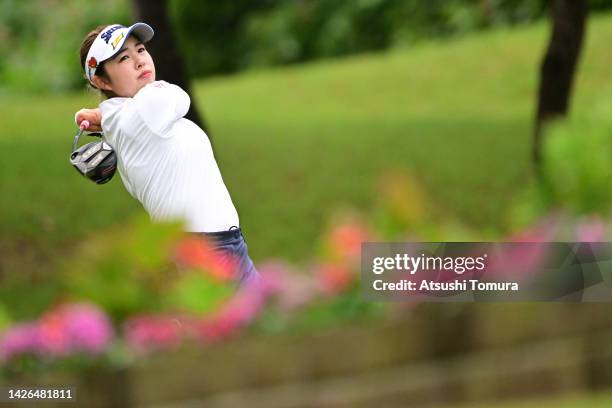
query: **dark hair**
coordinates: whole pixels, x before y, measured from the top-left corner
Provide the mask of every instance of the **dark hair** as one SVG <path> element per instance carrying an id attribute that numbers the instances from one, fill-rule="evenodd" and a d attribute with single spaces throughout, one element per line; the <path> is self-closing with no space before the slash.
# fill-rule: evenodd
<path id="1" fill-rule="evenodd" d="M 80 51 L 80 55 L 81 69 L 83 70 L 85 79 L 87 79 L 88 85 L 94 89 L 98 89 L 101 94 L 108 98 L 116 97 L 117 96 L 114 92 L 106 90 L 99 89 L 89 82 L 85 73 L 84 69 L 85 62 L 88 52 L 96 38 L 102 30 L 109 25 L 100 25 L 86 35 L 84 39 L 81 44 Z M 110 78 L 106 72 L 104 66 L 105 62 L 101 62 L 97 67 L 95 75 L 99 76 L 105 79 L 110 82 Z"/>

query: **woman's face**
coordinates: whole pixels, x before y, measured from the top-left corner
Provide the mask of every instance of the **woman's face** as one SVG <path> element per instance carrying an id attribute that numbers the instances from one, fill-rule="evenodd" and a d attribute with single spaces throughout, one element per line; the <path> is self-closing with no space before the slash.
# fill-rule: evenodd
<path id="1" fill-rule="evenodd" d="M 143 87 L 149 83 L 154 82 L 156 76 L 154 63 L 150 55 L 143 44 L 135 36 L 130 36 L 124 43 L 120 52 L 111 59 L 105 61 L 104 66 L 106 72 L 110 78 L 110 82 L 98 76 L 94 76 L 94 83 L 98 88 L 113 91 L 117 96 L 124 97 L 132 97 Z"/>

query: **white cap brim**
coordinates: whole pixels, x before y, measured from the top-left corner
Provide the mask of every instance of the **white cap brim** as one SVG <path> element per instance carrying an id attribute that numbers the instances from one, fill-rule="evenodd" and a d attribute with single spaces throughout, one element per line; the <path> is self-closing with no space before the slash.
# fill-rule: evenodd
<path id="1" fill-rule="evenodd" d="M 154 35 L 154 30 L 148 24 L 139 22 L 127 27 L 117 24 L 105 27 L 99 34 L 94 41 L 88 52 L 84 66 L 85 74 L 91 83 L 94 75 L 99 64 L 113 57 L 121 51 L 123 45 L 130 35 L 133 34 L 141 41 L 145 43 L 151 40 Z"/>

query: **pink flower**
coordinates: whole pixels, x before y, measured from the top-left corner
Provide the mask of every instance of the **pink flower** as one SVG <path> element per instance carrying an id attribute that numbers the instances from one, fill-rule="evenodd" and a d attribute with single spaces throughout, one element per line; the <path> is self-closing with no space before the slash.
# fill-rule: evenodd
<path id="1" fill-rule="evenodd" d="M 548 251 L 549 245 L 544 242 L 524 242 L 522 243 L 508 243 L 493 256 L 491 256 L 488 262 L 486 276 L 490 277 L 505 278 L 512 278 L 519 282 L 540 272 L 548 257 L 549 253 Z"/>
<path id="2" fill-rule="evenodd" d="M 0 355 L 3 360 L 9 360 L 20 355 L 33 354 L 41 354 L 41 344 L 39 328 L 35 323 L 25 323 L 23 324 L 15 325 L 4 332 L 0 337 Z"/>
<path id="3" fill-rule="evenodd" d="M 227 281 L 233 278 L 238 264 L 235 258 L 227 254 L 216 250 L 205 238 L 196 236 L 186 236 L 177 245 L 175 251 L 175 258 L 178 264 L 184 267 L 199 269 L 207 273 L 211 276 L 221 281 Z"/>
<path id="4" fill-rule="evenodd" d="M 505 246 L 505 250 L 497 254 L 489 259 L 487 269 L 487 276 L 495 276 L 499 278 L 515 278 L 518 280 L 523 280 L 539 272 L 544 263 L 548 257 L 547 244 L 554 240 L 555 235 L 564 221 L 561 214 L 553 214 L 542 219 L 532 227 L 525 230 L 519 233 L 508 237 L 505 241 L 509 243 L 515 243 L 515 245 L 509 244 Z"/>
<path id="5" fill-rule="evenodd" d="M 287 264 L 281 261 L 269 261 L 258 265 L 258 270 L 261 276 L 261 281 L 259 284 L 266 295 L 267 296 L 277 294 L 283 291 L 286 281 L 286 275 L 292 271 L 291 267 Z"/>
<path id="6" fill-rule="evenodd" d="M 70 337 L 67 331 L 66 323 L 61 315 L 54 313 L 48 313 L 42 317 L 38 323 L 38 325 L 41 341 L 41 345 L 45 352 L 52 355 L 59 355 L 61 356 L 70 354 Z"/>
<path id="7" fill-rule="evenodd" d="M 112 339 L 113 333 L 110 321 L 105 314 L 93 305 L 84 303 L 62 305 L 44 314 L 39 320 L 15 326 L 5 332 L 0 341 L 0 352 L 3 358 L 7 360 L 13 357 L 26 354 L 44 355 L 54 357 L 66 356 L 78 352 L 100 353 L 104 351 Z"/>
<path id="8" fill-rule="evenodd" d="M 209 341 L 216 341 L 224 338 L 236 333 L 241 328 L 249 324 L 257 317 L 265 302 L 265 295 L 260 285 L 255 285 L 241 290 L 225 305 L 216 313 L 209 317 L 203 319 L 200 324 L 200 333 L 203 339 Z"/>
<path id="9" fill-rule="evenodd" d="M 314 271 L 314 275 L 319 289 L 323 294 L 330 295 L 338 294 L 343 291 L 353 282 L 355 275 L 346 265 L 342 265 L 335 263 L 325 263 L 317 266 Z"/>
<path id="10" fill-rule="evenodd" d="M 283 310 L 288 311 L 293 310 L 307 303 L 315 297 L 317 293 L 317 288 L 312 277 L 299 272 L 289 265 L 280 261 L 273 261 L 257 265 L 262 277 L 264 291 L 275 296 L 279 305 Z"/>
<path id="11" fill-rule="evenodd" d="M 110 343 L 113 337 L 113 329 L 109 318 L 98 308 L 92 304 L 82 303 L 76 303 L 62 305 L 42 315 L 38 322 L 41 343 L 41 347 L 49 354 L 57 356 L 72 354 L 77 352 L 100 353 L 104 351 Z"/>
<path id="12" fill-rule="evenodd" d="M 179 317 L 168 315 L 141 315 L 129 319 L 125 324 L 125 339 L 127 344 L 134 350 L 138 352 L 147 352 L 158 349 L 174 349 L 178 347 L 182 340 L 184 333 L 182 321 Z"/>
<path id="13" fill-rule="evenodd" d="M 370 234 L 365 227 L 357 223 L 345 223 L 334 227 L 330 233 L 329 240 L 333 258 L 342 261 L 354 261 L 360 257 L 361 248 L 361 244 L 370 238 Z"/>
<path id="14" fill-rule="evenodd" d="M 110 319 L 98 308 L 92 305 L 82 304 L 73 304 L 65 307 L 62 311 L 66 320 L 66 328 L 71 338 L 71 344 L 73 348 L 82 351 L 94 353 L 100 353 L 104 351 L 111 341 L 113 337 L 113 331 Z"/>
<path id="15" fill-rule="evenodd" d="M 578 242 L 599 242 L 603 240 L 605 236 L 605 226 L 602 220 L 597 216 L 592 216 L 583 219 L 579 222 L 576 228 L 576 238 Z"/>

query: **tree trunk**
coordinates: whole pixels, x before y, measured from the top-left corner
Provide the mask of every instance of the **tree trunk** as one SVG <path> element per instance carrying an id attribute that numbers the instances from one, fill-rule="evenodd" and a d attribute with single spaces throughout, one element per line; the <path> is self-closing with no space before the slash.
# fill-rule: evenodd
<path id="1" fill-rule="evenodd" d="M 479 5 L 481 17 L 482 23 L 483 21 L 484 26 L 489 27 L 493 24 L 494 19 L 495 15 L 495 11 L 493 6 L 490 0 L 480 0 Z"/>
<path id="2" fill-rule="evenodd" d="M 567 113 L 573 80 L 582 45 L 587 16 L 587 7 L 586 0 L 552 0 L 551 9 L 553 22 L 552 33 L 548 47 L 540 68 L 540 83 L 534 136 L 533 155 L 536 166 L 540 169 L 542 142 L 542 133 L 545 123 L 556 117 L 563 116 Z"/>
<path id="3" fill-rule="evenodd" d="M 138 21 L 142 21 L 151 25 L 155 31 L 155 35 L 153 39 L 147 46 L 148 51 L 150 52 L 154 59 L 156 70 L 157 78 L 177 85 L 186 91 L 190 96 L 191 102 L 189 110 L 185 117 L 200 126 L 207 134 L 210 139 L 210 134 L 203 119 L 198 112 L 195 99 L 191 91 L 183 57 L 180 53 L 173 27 L 168 15 L 168 5 L 166 0 L 147 1 L 145 0 L 133 0 L 134 13 Z"/>

